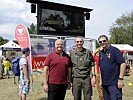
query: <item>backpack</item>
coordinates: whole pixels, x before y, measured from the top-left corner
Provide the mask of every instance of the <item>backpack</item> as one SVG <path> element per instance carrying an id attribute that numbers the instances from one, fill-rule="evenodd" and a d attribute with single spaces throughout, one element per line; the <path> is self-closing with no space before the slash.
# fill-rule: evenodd
<path id="1" fill-rule="evenodd" d="M 11 65 L 12 63 L 12 69 L 14 76 L 20 76 L 20 70 L 19 61 L 21 57 L 16 57 L 12 60 Z"/>
<path id="2" fill-rule="evenodd" d="M 14 76 L 14 84 L 16 84 L 15 77 L 16 76 L 18 76 L 18 83 L 20 79 L 20 69 L 19 62 L 21 58 L 25 58 L 26 57 L 17 56 L 19 57 L 15 57 L 12 61 L 11 63 L 12 69 Z"/>

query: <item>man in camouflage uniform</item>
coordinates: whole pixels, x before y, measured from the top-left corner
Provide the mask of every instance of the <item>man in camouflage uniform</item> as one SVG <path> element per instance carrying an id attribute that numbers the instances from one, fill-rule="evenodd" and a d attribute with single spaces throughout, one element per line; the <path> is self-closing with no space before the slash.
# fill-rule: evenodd
<path id="1" fill-rule="evenodd" d="M 76 44 L 76 48 L 70 52 L 70 54 L 73 66 L 73 90 L 74 100 L 81 100 L 82 94 L 82 92 L 83 90 L 84 100 L 91 100 L 92 92 L 92 86 L 95 86 L 96 82 L 95 81 L 95 71 L 94 64 L 95 64 L 93 59 L 93 55 L 92 55 L 91 51 L 85 48 L 83 48 L 84 41 L 82 37 L 81 36 L 77 36 L 75 40 Z M 92 73 L 92 77 L 90 77 L 90 73 Z"/>

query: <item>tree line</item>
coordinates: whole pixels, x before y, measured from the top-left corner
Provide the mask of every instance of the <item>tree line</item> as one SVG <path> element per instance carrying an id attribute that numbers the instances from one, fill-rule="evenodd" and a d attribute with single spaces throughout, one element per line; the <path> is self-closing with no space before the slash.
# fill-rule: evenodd
<path id="1" fill-rule="evenodd" d="M 117 44 L 129 44 L 133 46 L 133 11 L 129 12 L 131 13 L 127 12 L 115 20 L 115 23 L 110 27 L 109 32 L 111 36 L 110 39 L 110 43 Z"/>
<path id="2" fill-rule="evenodd" d="M 133 46 L 133 11 L 129 12 L 127 12 L 123 14 L 118 18 L 116 18 L 116 19 L 112 26 L 110 26 L 109 31 L 110 36 L 109 41 L 110 43 L 115 44 L 129 44 Z M 29 34 L 36 34 L 37 32 L 37 25 L 34 25 L 33 23 L 29 26 L 31 27 L 28 27 Z M 10 40 L 5 39 L 1 37 L 0 38 L 0 45 L 4 44 Z"/>

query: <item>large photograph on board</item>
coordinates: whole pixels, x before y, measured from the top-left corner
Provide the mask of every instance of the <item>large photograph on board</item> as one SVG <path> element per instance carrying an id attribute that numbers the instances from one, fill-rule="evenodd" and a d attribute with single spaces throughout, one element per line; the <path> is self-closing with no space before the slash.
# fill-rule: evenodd
<path id="1" fill-rule="evenodd" d="M 44 38 L 46 39 L 42 38 L 31 38 L 31 50 L 32 56 L 40 56 L 47 55 L 55 50 L 55 46 L 54 45 L 55 43 L 55 39 L 50 38 L 52 39 Z"/>
<path id="2" fill-rule="evenodd" d="M 69 54 L 71 53 L 69 52 L 75 48 L 75 40 L 73 39 L 66 39 L 65 42 L 65 51 L 68 55 Z"/>
<path id="3" fill-rule="evenodd" d="M 92 46 L 93 48 L 92 41 L 91 39 L 84 39 L 84 43 L 83 47 L 88 49 L 92 51 L 93 51 L 93 49 Z"/>
<path id="4" fill-rule="evenodd" d="M 42 39 L 34 38 L 32 39 L 31 40 L 31 50 L 32 56 L 34 56 L 47 55 L 48 53 L 48 39 Z"/>
<path id="5" fill-rule="evenodd" d="M 69 36 L 77 36 L 77 34 L 83 36 L 84 38 L 85 34 L 85 27 L 84 12 L 82 11 L 67 11 L 67 7 L 66 10 L 62 9 L 56 9 L 55 11 L 54 7 L 52 10 L 50 7 L 50 9 L 43 7 L 39 7 L 38 24 L 39 25 L 38 30 L 39 28 L 38 33 L 40 35 L 52 35 Z"/>
<path id="6" fill-rule="evenodd" d="M 31 38 L 31 46 L 32 60 L 32 69 L 38 69 L 39 68 L 40 69 L 44 67 L 44 63 L 47 56 L 47 55 L 55 50 L 55 45 L 54 47 L 55 41 L 55 39 L 51 38 L 52 39 L 46 38 Z"/>

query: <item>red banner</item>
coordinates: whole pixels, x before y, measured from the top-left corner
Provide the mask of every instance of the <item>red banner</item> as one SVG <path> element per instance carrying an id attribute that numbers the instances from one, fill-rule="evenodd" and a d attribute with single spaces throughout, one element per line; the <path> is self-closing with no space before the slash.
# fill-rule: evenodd
<path id="1" fill-rule="evenodd" d="M 26 47 L 29 47 L 31 51 L 31 47 L 30 40 L 29 33 L 26 27 L 22 24 L 18 24 L 15 30 L 15 37 L 17 40 L 17 41 L 19 44 L 21 48 L 22 49 Z M 28 55 L 28 59 L 30 65 L 31 63 L 31 52 L 29 57 Z M 31 64 L 31 68 L 32 70 L 32 66 Z"/>
<path id="2" fill-rule="evenodd" d="M 20 24 L 16 27 L 15 33 L 15 37 L 17 40 L 21 48 L 22 49 L 26 47 L 30 47 L 30 43 L 29 34 L 26 27 L 24 25 Z"/>
<path id="3" fill-rule="evenodd" d="M 32 69 L 43 69 L 44 68 L 44 64 L 46 57 L 47 56 L 35 56 L 37 57 L 32 57 Z"/>

